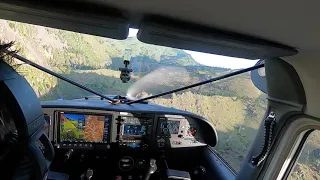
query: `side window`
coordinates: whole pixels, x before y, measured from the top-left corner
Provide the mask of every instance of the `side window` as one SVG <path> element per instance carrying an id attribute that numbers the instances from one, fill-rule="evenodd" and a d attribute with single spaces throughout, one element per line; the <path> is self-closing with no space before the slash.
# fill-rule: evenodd
<path id="1" fill-rule="evenodd" d="M 297 161 L 295 166 L 290 174 L 288 178 L 290 180 L 310 180 L 314 179 L 319 180 L 320 178 L 320 131 L 318 130 L 310 134 L 300 155 Z"/>
<path id="2" fill-rule="evenodd" d="M 185 92 L 177 94 L 173 94 L 170 98 L 166 97 L 157 98 L 153 102 L 159 104 L 166 106 L 189 111 L 202 116 L 211 121 L 217 131 L 219 140 L 218 145 L 214 148 L 219 155 L 235 170 L 238 172 L 243 161 L 257 133 L 257 131 L 262 120 L 267 106 L 266 94 L 265 94 L 255 87 L 250 78 L 250 73 L 240 74 L 240 75 L 195 88 L 190 89 Z"/>

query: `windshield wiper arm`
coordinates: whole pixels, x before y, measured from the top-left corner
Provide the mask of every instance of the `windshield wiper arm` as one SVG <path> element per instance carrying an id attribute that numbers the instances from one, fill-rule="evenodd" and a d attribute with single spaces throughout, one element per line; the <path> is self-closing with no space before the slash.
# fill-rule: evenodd
<path id="1" fill-rule="evenodd" d="M 26 64 L 30 65 L 34 67 L 51 75 L 63 80 L 80 88 L 92 93 L 101 97 L 107 100 L 108 100 L 109 103 L 114 104 L 119 104 L 120 102 L 120 100 L 115 100 L 108 97 L 99 92 L 96 91 L 90 88 L 80 84 L 66 77 L 52 71 L 46 68 L 31 61 L 21 56 L 16 53 L 11 53 L 11 51 L 7 51 L 7 54 L 10 55 L 15 58 L 26 63 Z"/>
<path id="2" fill-rule="evenodd" d="M 136 100 L 131 101 L 126 104 L 131 104 L 136 103 L 147 100 L 155 98 L 169 94 L 170 94 L 181 91 L 191 88 L 209 83 L 220 80 L 237 75 L 250 71 L 264 67 L 264 63 L 261 64 L 257 65 L 247 68 L 243 69 L 233 72 L 223 75 L 207 80 L 203 81 L 193 84 L 180 88 L 179 88 L 169 91 L 162 93 L 161 93 L 144 98 Z"/>

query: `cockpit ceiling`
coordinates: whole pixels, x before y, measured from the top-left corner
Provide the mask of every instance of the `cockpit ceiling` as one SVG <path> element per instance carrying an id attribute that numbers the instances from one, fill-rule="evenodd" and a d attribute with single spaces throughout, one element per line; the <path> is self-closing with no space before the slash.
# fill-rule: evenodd
<path id="1" fill-rule="evenodd" d="M 142 12 L 148 14 L 154 14 L 161 15 L 200 24 L 211 27 L 219 28 L 257 37 L 276 42 L 293 47 L 297 48 L 299 52 L 304 51 L 312 51 L 317 52 L 320 48 L 320 26 L 319 21 L 320 13 L 319 9 L 320 5 L 320 1 L 315 0 L 305 1 L 300 1 L 296 0 L 292 1 L 287 0 L 279 1 L 274 0 L 264 1 L 247 0 L 241 1 L 227 1 L 205 0 L 186 0 L 182 1 L 178 0 L 164 0 L 158 1 L 154 0 L 128 1 L 123 1 L 111 0 L 107 1 L 101 0 L 95 0 L 98 2 L 104 2 L 112 5 L 116 7 L 137 12 Z"/>
<path id="2" fill-rule="evenodd" d="M 131 27 L 139 28 L 140 23 L 143 18 L 150 15 L 162 16 L 170 19 L 181 20 L 188 23 L 202 25 L 207 27 L 220 29 L 230 31 L 263 39 L 291 47 L 295 48 L 301 53 L 316 53 L 320 46 L 320 25 L 318 20 L 320 16 L 318 9 L 320 6 L 320 1 L 315 0 L 305 1 L 291 1 L 287 0 L 279 1 L 274 0 L 264 1 L 258 1 L 250 0 L 238 1 L 192 0 L 186 0 L 182 1 L 176 0 L 160 0 L 162 1 L 150 0 L 122 1 L 116 0 L 78 0 L 60 1 L 48 1 L 45 3 L 58 3 L 61 7 L 67 2 L 74 4 L 74 8 L 78 7 L 80 3 L 87 3 L 101 8 L 106 10 L 100 13 L 106 13 L 121 14 L 129 23 Z M 29 2 L 37 3 L 34 0 Z"/>
<path id="3" fill-rule="evenodd" d="M 98 2 L 104 2 L 112 5 L 116 7 L 137 12 L 142 12 L 148 14 L 154 14 L 161 15 L 200 24 L 211 27 L 219 28 L 243 34 L 250 35 L 294 47 L 304 51 L 316 51 L 320 49 L 320 26 L 319 21 L 320 13 L 319 9 L 320 5 L 320 1 L 315 0 L 305 1 L 300 1 L 296 0 L 292 1 L 287 0 L 279 1 L 274 0 L 264 1 L 247 0 L 241 1 L 227 1 L 205 0 L 186 0 L 182 1 L 176 0 L 166 0 L 158 1 L 154 0 L 128 1 L 121 1 L 111 0 L 107 1 L 99 0 L 95 0 Z"/>

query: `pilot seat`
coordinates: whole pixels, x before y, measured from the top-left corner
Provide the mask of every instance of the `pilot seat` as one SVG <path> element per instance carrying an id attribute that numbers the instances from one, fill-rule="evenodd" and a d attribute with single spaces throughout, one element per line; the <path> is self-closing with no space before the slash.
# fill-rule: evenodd
<path id="1" fill-rule="evenodd" d="M 10 140 L 10 147 L 1 147 L 1 151 L 5 149 L 9 152 L 8 157 L 4 158 L 5 160 L 0 162 L 1 171 L 6 172 L 4 179 L 40 179 L 38 180 L 47 179 L 60 179 L 58 180 L 68 179 L 68 175 L 66 174 L 54 172 L 50 172 L 50 165 L 54 157 L 54 149 L 49 139 L 44 133 L 44 117 L 39 100 L 29 83 L 22 77 L 10 66 L 5 61 L 0 61 L 0 91 L 1 101 L 3 105 L 2 107 L 6 107 L 14 122 L 16 132 L 11 135 L 14 141 Z"/>

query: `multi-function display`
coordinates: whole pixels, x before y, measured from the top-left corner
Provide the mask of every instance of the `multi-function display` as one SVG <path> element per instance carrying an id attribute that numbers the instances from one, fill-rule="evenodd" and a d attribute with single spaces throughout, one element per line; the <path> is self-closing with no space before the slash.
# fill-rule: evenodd
<path id="1" fill-rule="evenodd" d="M 88 114 L 84 114 L 65 112 L 60 112 L 59 115 L 60 138 L 60 142 L 107 142 L 108 138 L 109 125 L 109 121 L 112 119 L 112 115 L 102 115 Z"/>

